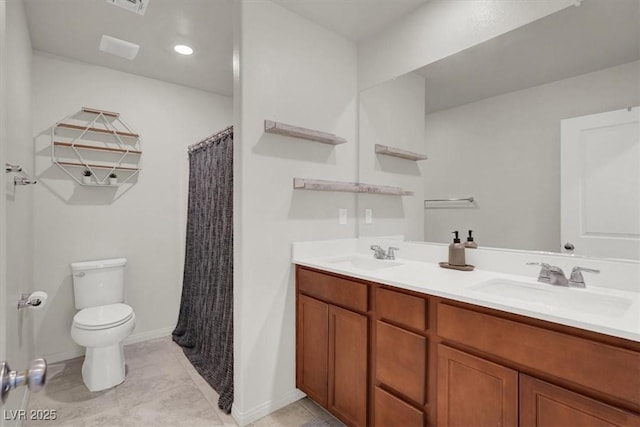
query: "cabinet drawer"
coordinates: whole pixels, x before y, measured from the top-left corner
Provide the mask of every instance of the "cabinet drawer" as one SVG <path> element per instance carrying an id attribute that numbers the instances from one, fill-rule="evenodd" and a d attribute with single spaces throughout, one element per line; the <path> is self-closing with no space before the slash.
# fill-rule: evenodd
<path id="1" fill-rule="evenodd" d="M 368 308 L 368 286 L 363 284 L 340 278 L 304 269 L 305 268 L 298 268 L 297 273 L 298 290 L 303 293 L 334 304 L 362 312 L 366 312 Z"/>
<path id="2" fill-rule="evenodd" d="M 632 408 L 640 409 L 640 353 L 561 333 L 469 310 L 439 303 L 437 317 L 437 332 L 442 338 L 454 341 L 527 367 L 609 395 L 630 404 Z"/>
<path id="3" fill-rule="evenodd" d="M 375 403 L 374 416 L 375 426 L 382 427 L 422 427 L 424 424 L 424 417 L 423 412 L 419 410 L 381 389 L 376 386 L 374 395 Z"/>
<path id="4" fill-rule="evenodd" d="M 427 301 L 421 298 L 381 288 L 376 289 L 376 310 L 380 318 L 398 323 L 405 326 L 419 330 L 426 330 L 427 322 L 426 323 Z"/>
<path id="5" fill-rule="evenodd" d="M 375 374 L 378 381 L 411 399 L 421 405 L 425 403 L 425 393 L 427 350 L 427 338 L 377 320 L 376 325 L 376 345 Z"/>

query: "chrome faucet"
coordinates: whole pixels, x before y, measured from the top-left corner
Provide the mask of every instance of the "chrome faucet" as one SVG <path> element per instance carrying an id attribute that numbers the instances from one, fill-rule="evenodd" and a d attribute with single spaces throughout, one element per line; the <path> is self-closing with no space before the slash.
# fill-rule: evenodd
<path id="1" fill-rule="evenodd" d="M 552 285 L 563 286 L 568 286 L 568 280 L 564 272 L 560 267 L 554 266 L 549 266 L 549 275 L 550 281 L 548 282 Z"/>
<path id="2" fill-rule="evenodd" d="M 576 266 L 572 270 L 569 281 L 569 286 L 584 288 L 586 287 L 582 273 L 583 272 L 595 273 L 596 274 L 600 273 L 600 270 L 587 268 Z"/>
<path id="3" fill-rule="evenodd" d="M 548 263 L 538 262 L 528 262 L 525 264 L 530 265 L 537 265 L 541 266 L 541 267 L 538 278 L 538 282 L 545 283 L 550 283 L 550 277 L 549 268 L 551 267 Z"/>
<path id="4" fill-rule="evenodd" d="M 539 274 L 538 281 L 544 283 L 561 286 L 585 288 L 586 286 L 582 272 L 596 273 L 600 273 L 600 270 L 586 268 L 577 266 L 572 269 L 569 279 L 566 278 L 565 274 L 561 268 L 556 266 L 552 266 L 546 263 L 540 262 L 530 262 L 526 265 L 538 265 L 542 267 Z"/>
<path id="5" fill-rule="evenodd" d="M 395 260 L 395 251 L 399 250 L 399 248 L 395 247 L 389 247 L 387 251 L 386 251 L 379 246 L 377 245 L 373 245 L 369 248 L 374 251 L 374 258 L 379 259 Z"/>
<path id="6" fill-rule="evenodd" d="M 550 264 L 542 262 L 528 262 L 527 265 L 537 265 L 542 266 L 538 278 L 538 282 L 550 284 L 560 286 L 569 286 L 569 282 L 565 275 L 564 271 L 559 267 L 550 265 Z"/>

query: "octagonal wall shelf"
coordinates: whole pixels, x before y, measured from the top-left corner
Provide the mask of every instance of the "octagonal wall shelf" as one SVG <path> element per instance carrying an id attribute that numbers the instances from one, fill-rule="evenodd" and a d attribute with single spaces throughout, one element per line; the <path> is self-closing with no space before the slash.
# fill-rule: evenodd
<path id="1" fill-rule="evenodd" d="M 83 106 L 81 110 L 66 117 L 53 126 L 51 132 L 51 151 L 52 161 L 80 185 L 112 187 L 128 182 L 141 171 L 141 152 L 139 133 L 134 132 L 124 121 L 118 113 Z M 87 181 L 83 175 L 84 170 L 91 171 L 91 176 Z M 115 184 L 109 178 L 112 173 L 118 175 Z"/>

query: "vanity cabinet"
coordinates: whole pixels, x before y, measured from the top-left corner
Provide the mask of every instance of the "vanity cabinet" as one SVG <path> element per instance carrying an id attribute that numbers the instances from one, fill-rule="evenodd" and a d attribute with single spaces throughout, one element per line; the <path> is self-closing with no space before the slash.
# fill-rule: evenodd
<path id="1" fill-rule="evenodd" d="M 296 382 L 298 388 L 349 426 L 367 426 L 368 324 L 367 310 L 368 304 L 368 289 L 366 285 L 300 268 L 297 273 L 297 353 Z"/>
<path id="2" fill-rule="evenodd" d="M 297 322 L 297 386 L 348 425 L 365 425 L 391 427 L 452 426 L 640 426 L 640 343 L 439 297 L 298 267 L 297 272 L 298 317 Z"/>
<path id="3" fill-rule="evenodd" d="M 621 406 L 631 408 L 635 411 L 640 411 L 640 352 L 612 345 L 594 339 L 557 331 L 527 323 L 531 320 L 520 316 L 513 320 L 468 308 L 459 307 L 446 303 L 440 303 L 437 309 L 437 336 L 453 345 L 462 345 L 489 358 L 501 361 L 502 364 L 516 367 L 521 372 L 536 373 L 540 376 L 551 377 L 617 402 Z M 600 335 L 581 332 L 580 335 Z"/>

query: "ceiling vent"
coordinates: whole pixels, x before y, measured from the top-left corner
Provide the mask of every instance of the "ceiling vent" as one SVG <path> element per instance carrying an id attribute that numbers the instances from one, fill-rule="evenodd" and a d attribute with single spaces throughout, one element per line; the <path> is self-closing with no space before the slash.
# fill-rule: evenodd
<path id="1" fill-rule="evenodd" d="M 109 3 L 132 12 L 136 13 L 143 16 L 148 6 L 149 0 L 105 0 Z"/>
<path id="2" fill-rule="evenodd" d="M 134 43 L 112 37 L 107 35 L 103 35 L 99 47 L 100 50 L 126 59 L 132 60 L 136 57 L 139 50 L 140 46 Z"/>

